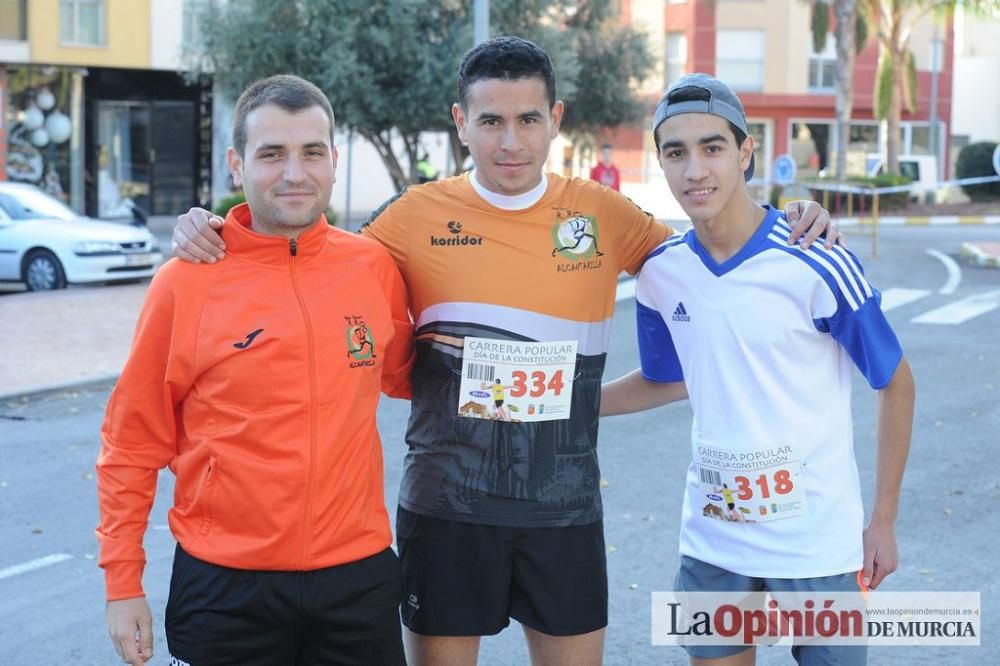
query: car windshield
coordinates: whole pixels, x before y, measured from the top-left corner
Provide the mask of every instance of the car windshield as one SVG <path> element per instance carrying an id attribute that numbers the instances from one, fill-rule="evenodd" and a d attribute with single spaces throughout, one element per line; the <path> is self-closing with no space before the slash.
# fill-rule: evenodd
<path id="1" fill-rule="evenodd" d="M 14 191 L 0 191 L 0 205 L 10 218 L 17 220 L 52 218 L 71 221 L 78 217 L 76 213 L 62 203 L 41 191 L 29 189 L 18 189 Z"/>

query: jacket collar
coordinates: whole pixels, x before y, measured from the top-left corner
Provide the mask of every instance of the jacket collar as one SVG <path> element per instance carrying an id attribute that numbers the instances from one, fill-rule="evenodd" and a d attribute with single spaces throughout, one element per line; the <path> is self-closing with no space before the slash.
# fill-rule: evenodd
<path id="1" fill-rule="evenodd" d="M 226 223 L 223 229 L 228 254 L 257 263 L 282 267 L 287 266 L 292 256 L 293 241 L 285 237 L 260 234 L 250 228 L 252 216 L 248 203 L 242 203 L 232 208 L 226 218 Z M 305 261 L 320 253 L 326 242 L 328 226 L 325 215 L 321 215 L 319 222 L 300 234 L 294 241 L 295 258 L 300 261 Z"/>

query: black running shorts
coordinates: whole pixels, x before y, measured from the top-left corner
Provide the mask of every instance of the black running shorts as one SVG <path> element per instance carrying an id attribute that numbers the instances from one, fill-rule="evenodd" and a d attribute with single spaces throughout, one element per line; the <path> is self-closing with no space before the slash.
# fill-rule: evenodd
<path id="1" fill-rule="evenodd" d="M 170 664 L 197 666 L 250 665 L 270 666 L 397 665 L 405 664 L 398 611 L 400 600 L 400 570 L 397 556 L 391 548 L 359 561 L 312 571 L 253 571 L 221 567 L 193 557 L 178 546 L 175 554 L 165 621 Z"/>
<path id="2" fill-rule="evenodd" d="M 403 566 L 403 623 L 416 634 L 436 636 L 476 636 L 496 634 L 508 625 L 510 617 L 541 633 L 562 636 L 585 634 L 607 626 L 608 593 L 605 546 L 602 521 L 580 526 L 533 528 L 504 527 L 444 520 L 421 516 L 399 506 L 397 514 L 397 542 Z"/>

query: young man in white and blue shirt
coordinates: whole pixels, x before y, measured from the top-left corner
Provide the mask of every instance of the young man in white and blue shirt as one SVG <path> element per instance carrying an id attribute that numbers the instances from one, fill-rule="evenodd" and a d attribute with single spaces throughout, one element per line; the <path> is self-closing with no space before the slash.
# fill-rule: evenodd
<path id="1" fill-rule="evenodd" d="M 680 537 L 681 564 L 675 584 L 677 591 L 848 591 L 877 586 L 899 564 L 894 529 L 912 425 L 915 384 L 901 348 L 880 307 L 880 294 L 868 284 L 857 258 L 841 246 L 788 246 L 789 225 L 780 211 L 754 203 L 745 184 L 754 173 L 753 145 L 739 98 L 725 84 L 706 74 L 691 74 L 672 84 L 655 111 L 654 136 L 659 160 L 671 190 L 693 223 L 693 228 L 666 241 L 647 258 L 637 281 L 636 300 L 641 368 L 604 386 L 601 415 L 635 412 L 689 396 L 693 407 L 692 462 L 688 471 Z M 852 364 L 878 393 L 878 456 L 874 505 L 866 527 L 853 446 L 851 407 Z M 799 664 L 866 664 L 865 647 L 819 645 L 792 648 Z M 693 664 L 754 664 L 755 649 L 745 646 L 687 646 Z"/>

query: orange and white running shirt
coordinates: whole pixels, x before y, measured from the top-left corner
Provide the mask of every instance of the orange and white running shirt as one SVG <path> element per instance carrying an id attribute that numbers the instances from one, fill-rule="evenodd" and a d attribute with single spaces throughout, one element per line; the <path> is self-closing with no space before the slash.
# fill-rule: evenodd
<path id="1" fill-rule="evenodd" d="M 549 174 L 544 195 L 524 210 L 506 210 L 491 205 L 476 192 L 467 175 L 413 187 L 374 213 L 363 232 L 386 245 L 408 284 L 417 338 L 417 360 L 413 373 L 412 411 L 407 433 L 408 450 L 399 500 L 402 507 L 422 515 L 474 523 L 515 526 L 563 526 L 593 523 L 602 515 L 596 447 L 602 373 L 609 341 L 618 274 L 624 270 L 635 274 L 645 257 L 671 232 L 624 197 L 594 182 Z"/>

